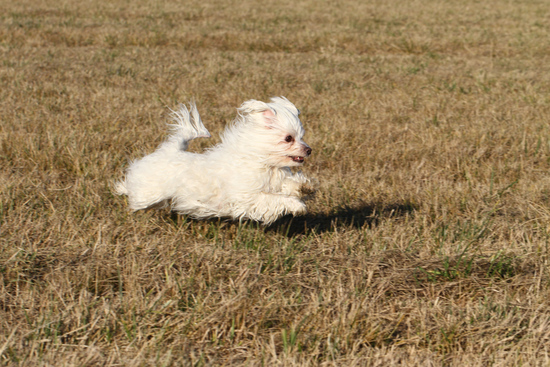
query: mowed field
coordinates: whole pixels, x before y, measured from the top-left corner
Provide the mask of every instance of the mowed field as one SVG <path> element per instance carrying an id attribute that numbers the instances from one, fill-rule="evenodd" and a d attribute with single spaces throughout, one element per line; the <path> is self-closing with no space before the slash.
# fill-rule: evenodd
<path id="1" fill-rule="evenodd" d="M 0 0 L 0 364 L 11 366 L 276 366 L 534 366 L 550 364 L 550 14 L 547 2 L 535 0 L 319 1 L 106 1 Z M 112 186 L 131 160 L 152 152 L 166 136 L 169 109 L 193 98 L 213 139 L 192 142 L 191 150 L 199 151 L 219 141 L 219 135 L 244 100 L 286 95 L 299 109 L 313 153 L 302 170 L 321 182 L 305 217 L 284 218 L 267 228 L 251 222 L 197 221 L 162 210 L 130 213 L 125 198 L 113 195 Z"/>

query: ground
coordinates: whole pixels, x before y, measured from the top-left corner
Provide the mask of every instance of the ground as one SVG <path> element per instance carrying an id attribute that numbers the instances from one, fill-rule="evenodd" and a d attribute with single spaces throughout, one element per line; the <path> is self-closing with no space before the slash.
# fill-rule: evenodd
<path id="1" fill-rule="evenodd" d="M 299 366 L 488 366 L 547 365 L 550 358 L 550 279 L 548 270 L 550 229 L 550 18 L 544 1 L 340 1 L 121 1 L 0 1 L 0 364 L 25 366 L 270 365 Z M 113 194 L 113 183 L 121 178 L 129 160 L 151 153 L 165 137 L 169 108 L 194 99 L 213 138 L 193 142 L 191 150 L 199 152 L 213 144 L 242 101 L 284 95 L 300 109 L 308 143 L 314 150 L 302 170 L 320 181 L 318 194 L 308 203 L 308 215 L 284 218 L 268 228 L 252 222 L 196 221 L 160 209 L 130 213 L 125 198 Z"/>

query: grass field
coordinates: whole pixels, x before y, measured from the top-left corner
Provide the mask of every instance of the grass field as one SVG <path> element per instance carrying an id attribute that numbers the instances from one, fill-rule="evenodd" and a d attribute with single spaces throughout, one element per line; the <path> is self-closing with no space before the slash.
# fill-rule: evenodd
<path id="1" fill-rule="evenodd" d="M 535 0 L 317 1 L 106 1 L 0 0 L 0 364 L 28 366 L 273 366 L 534 366 L 550 364 L 550 15 L 547 2 Z M 151 152 L 165 138 L 168 109 L 193 98 L 214 138 L 193 143 L 194 152 L 219 141 L 218 134 L 236 115 L 236 107 L 249 98 L 264 100 L 277 95 L 287 96 L 299 108 L 313 153 L 303 170 L 321 183 L 305 217 L 284 218 L 266 229 L 254 223 L 195 221 L 164 211 L 128 212 L 125 198 L 113 195 L 111 188 L 132 159 Z"/>

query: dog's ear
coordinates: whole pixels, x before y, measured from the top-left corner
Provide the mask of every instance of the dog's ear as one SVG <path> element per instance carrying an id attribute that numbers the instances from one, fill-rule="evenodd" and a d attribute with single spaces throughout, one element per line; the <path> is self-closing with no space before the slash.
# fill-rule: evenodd
<path id="1" fill-rule="evenodd" d="M 248 115 L 261 114 L 263 118 L 261 120 L 269 129 L 274 125 L 276 116 L 276 112 L 266 103 L 260 101 L 254 100 L 250 100 L 245 102 L 240 106 L 238 110 L 240 115 L 244 116 Z"/>
<path id="2" fill-rule="evenodd" d="M 295 107 L 296 106 L 285 97 L 283 96 L 279 96 L 281 97 L 272 97 L 271 99 L 271 103 L 283 106 L 297 116 L 300 115 L 300 111 Z"/>
<path id="3" fill-rule="evenodd" d="M 275 118 L 275 113 L 272 109 L 268 109 L 264 111 L 263 110 L 262 114 L 266 119 L 270 120 Z"/>
<path id="4" fill-rule="evenodd" d="M 244 102 L 238 109 L 239 113 L 243 115 L 258 113 L 266 111 L 271 110 L 267 103 L 255 100 L 251 100 Z"/>

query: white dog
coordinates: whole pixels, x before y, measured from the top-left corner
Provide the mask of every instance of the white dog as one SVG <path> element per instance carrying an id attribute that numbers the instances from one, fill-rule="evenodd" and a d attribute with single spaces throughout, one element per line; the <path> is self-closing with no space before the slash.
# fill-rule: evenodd
<path id="1" fill-rule="evenodd" d="M 238 118 L 221 135 L 222 142 L 201 154 L 186 152 L 189 142 L 198 137 L 210 137 L 210 133 L 203 125 L 195 105 L 191 103 L 190 110 L 181 104 L 178 111 L 172 111 L 174 122 L 172 135 L 152 154 L 131 163 L 124 180 L 118 183 L 116 188 L 117 194 L 128 194 L 130 209 L 137 210 L 170 204 L 172 210 L 200 219 L 214 217 L 228 217 L 234 219 L 251 219 L 269 225 L 285 214 L 297 215 L 306 213 L 306 206 L 303 201 L 303 197 L 314 192 L 311 181 L 300 172 L 292 173 L 290 167 L 301 166 L 312 150 L 303 140 L 304 130 L 300 121 L 298 109 L 284 97 L 275 97 L 269 103 L 253 100 L 245 101 L 238 110 Z"/>

